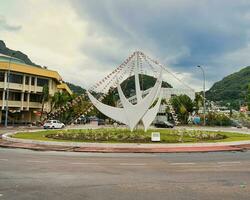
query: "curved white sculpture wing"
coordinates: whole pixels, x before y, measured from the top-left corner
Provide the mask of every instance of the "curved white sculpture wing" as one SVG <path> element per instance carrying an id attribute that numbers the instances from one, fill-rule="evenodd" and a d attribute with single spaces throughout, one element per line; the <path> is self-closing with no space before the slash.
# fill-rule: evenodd
<path id="1" fill-rule="evenodd" d="M 135 105 L 131 104 L 127 99 L 124 94 L 119 83 L 117 87 L 120 99 L 123 106 L 123 108 L 118 108 L 114 107 L 104 104 L 96 99 L 96 98 L 87 91 L 88 97 L 89 95 L 90 100 L 97 109 L 105 115 L 113 119 L 121 122 L 129 126 L 131 131 L 133 131 L 133 130 L 138 123 L 143 117 L 146 113 L 151 105 L 157 97 L 162 83 L 162 70 L 161 70 L 159 75 L 154 86 L 146 97 L 142 99 Z M 148 122 L 150 121 L 152 117 L 150 116 L 146 116 L 144 120 L 147 129 L 150 124 L 152 124 Z M 149 113 L 155 114 L 155 108 Z"/>
<path id="2" fill-rule="evenodd" d="M 137 124 L 142 118 L 147 111 L 148 109 L 156 98 L 155 98 L 158 93 L 159 89 L 160 87 L 161 89 L 162 79 L 162 70 L 154 86 L 146 97 L 141 100 L 141 101 L 134 105 L 129 102 L 126 98 L 119 84 L 118 85 L 118 91 L 120 99 L 127 117 L 128 123 L 127 125 L 129 126 L 131 131 L 134 129 Z"/>
<path id="3" fill-rule="evenodd" d="M 88 97 L 89 95 L 90 100 L 97 109 L 105 115 L 117 121 L 124 123 L 124 124 L 128 124 L 128 122 L 123 108 L 120 108 L 114 107 L 104 104 L 96 99 L 89 91 L 87 91 Z"/>
<path id="4" fill-rule="evenodd" d="M 161 104 L 162 97 L 161 92 L 157 102 L 155 106 L 148 110 L 144 116 L 143 116 L 142 120 L 144 127 L 144 128 L 145 133 L 155 118 L 159 110 L 159 108 Z"/>

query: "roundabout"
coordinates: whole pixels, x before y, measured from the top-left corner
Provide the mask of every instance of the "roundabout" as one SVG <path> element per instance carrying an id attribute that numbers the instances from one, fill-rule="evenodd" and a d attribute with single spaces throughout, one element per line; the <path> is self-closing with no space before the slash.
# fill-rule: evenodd
<path id="1" fill-rule="evenodd" d="M 27 149 L 49 151 L 47 150 L 82 152 L 101 152 L 134 153 L 138 152 L 143 153 L 163 153 L 186 152 L 203 152 L 226 151 L 245 151 L 250 149 L 250 134 L 239 132 L 236 131 L 238 130 L 228 131 L 222 129 L 216 130 L 188 129 L 184 128 L 174 129 L 151 129 L 146 132 L 142 130 L 137 130 L 131 133 L 128 129 L 120 128 L 102 128 L 94 129 L 87 128 L 83 129 L 74 129 L 52 130 L 35 130 L 15 131 L 3 134 L 0 144 L 1 147 L 12 148 L 23 148 Z M 151 142 L 151 132 L 159 132 L 161 136 L 161 142 Z"/>

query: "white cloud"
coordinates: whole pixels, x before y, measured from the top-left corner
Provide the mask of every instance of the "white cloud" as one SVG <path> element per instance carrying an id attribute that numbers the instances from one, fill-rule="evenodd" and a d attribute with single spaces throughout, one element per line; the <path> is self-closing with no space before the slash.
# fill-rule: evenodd
<path id="1" fill-rule="evenodd" d="M 195 68 L 197 64 L 205 66 L 208 77 L 207 88 L 216 80 L 227 74 L 236 71 L 237 67 L 248 65 L 250 49 L 248 40 L 249 35 L 248 24 L 250 14 L 247 1 L 239 1 L 238 5 L 232 1 L 228 2 L 207 1 L 199 2 L 191 0 L 187 1 L 144 1 L 143 5 L 138 1 L 103 1 L 35 0 L 14 0 L 0 3 L 0 11 L 5 23 L 14 27 L 23 27 L 18 32 L 0 28 L 1 39 L 5 41 L 9 48 L 20 50 L 28 55 L 32 61 L 38 64 L 47 66 L 51 69 L 57 70 L 62 76 L 67 81 L 87 87 L 102 78 L 118 65 L 135 50 L 140 50 L 153 57 L 158 59 L 161 63 L 171 67 L 173 73 L 179 72 L 178 76 L 197 91 L 201 90 L 202 77 L 200 71 Z"/>

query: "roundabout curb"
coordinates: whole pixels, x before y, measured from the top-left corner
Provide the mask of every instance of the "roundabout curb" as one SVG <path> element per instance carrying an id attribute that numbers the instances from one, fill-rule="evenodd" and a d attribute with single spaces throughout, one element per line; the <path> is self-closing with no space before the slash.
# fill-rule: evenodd
<path id="1" fill-rule="evenodd" d="M 182 153 L 205 152 L 209 152 L 232 151 L 243 151 L 250 150 L 250 140 L 245 141 L 231 142 L 205 143 L 196 143 L 158 144 L 152 144 L 118 143 L 113 144 L 107 143 L 97 143 L 75 142 L 64 142 L 48 141 L 44 141 L 25 139 L 12 138 L 10 136 L 15 134 L 21 131 L 14 131 L 16 132 L 6 133 L 2 135 L 2 141 L 0 141 L 0 147 L 11 148 L 20 148 L 33 150 L 46 151 L 60 151 L 83 152 L 89 152 L 112 153 Z M 38 130 L 34 130 L 33 133 Z"/>

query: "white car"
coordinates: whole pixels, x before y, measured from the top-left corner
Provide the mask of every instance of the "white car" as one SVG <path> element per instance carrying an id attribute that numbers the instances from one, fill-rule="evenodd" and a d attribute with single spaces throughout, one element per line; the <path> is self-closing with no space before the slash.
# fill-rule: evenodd
<path id="1" fill-rule="evenodd" d="M 48 122 L 47 120 L 43 126 L 44 129 L 60 129 L 65 127 L 65 125 L 59 121 L 57 120 L 48 120 Z"/>

